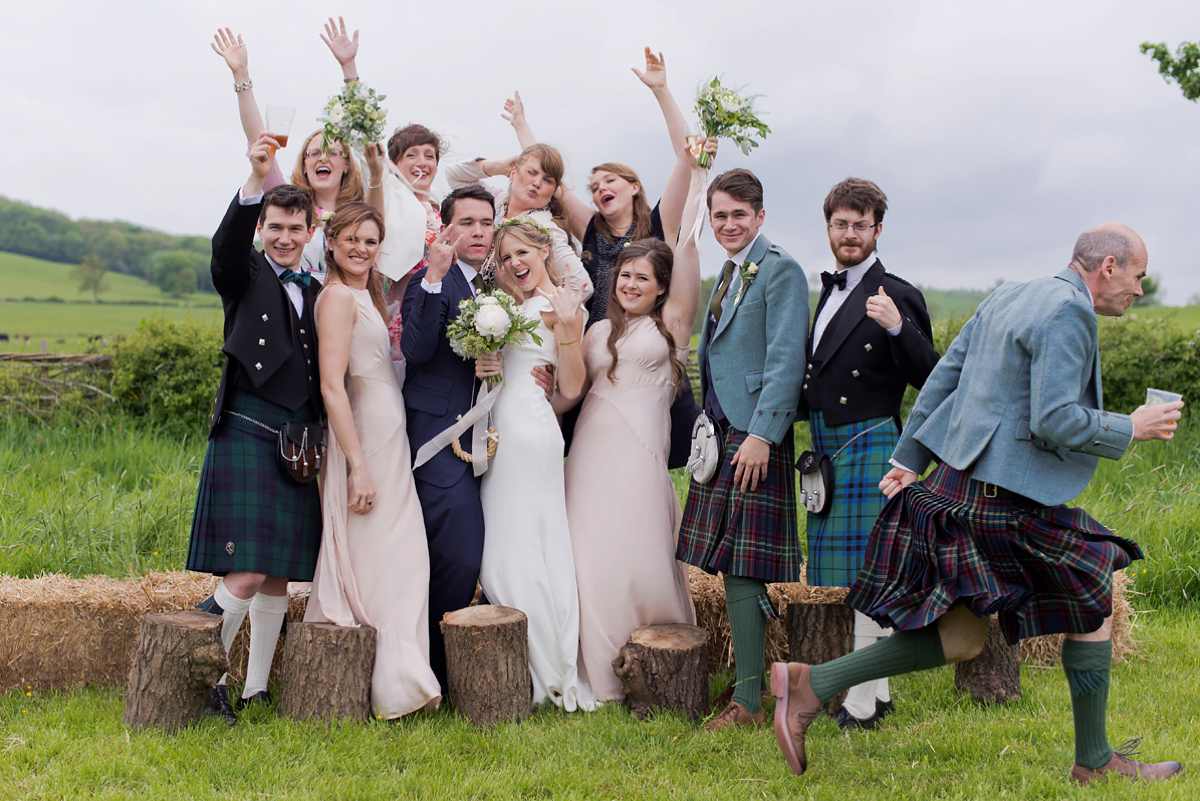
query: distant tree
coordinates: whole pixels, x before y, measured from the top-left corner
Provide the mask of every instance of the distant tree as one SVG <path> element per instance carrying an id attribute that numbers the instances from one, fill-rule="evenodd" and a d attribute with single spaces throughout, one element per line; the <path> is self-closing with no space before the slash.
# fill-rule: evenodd
<path id="1" fill-rule="evenodd" d="M 1169 84 L 1173 79 L 1180 87 L 1185 98 L 1194 102 L 1200 97 L 1200 45 L 1184 41 L 1178 47 L 1173 58 L 1165 43 L 1142 43 L 1140 47 L 1141 52 L 1149 55 L 1159 63 L 1159 72 Z"/>
<path id="2" fill-rule="evenodd" d="M 1159 281 L 1151 276 L 1147 275 L 1142 281 L 1143 296 L 1134 301 L 1133 306 L 1152 306 L 1161 304 L 1161 287 Z"/>
<path id="3" fill-rule="evenodd" d="M 154 273 L 154 281 L 163 292 L 175 297 L 182 297 L 197 291 L 197 262 L 204 260 L 200 255 L 181 250 L 173 250 L 158 254 L 157 263 Z"/>
<path id="4" fill-rule="evenodd" d="M 99 293 L 108 290 L 108 285 L 105 279 L 108 268 L 108 263 L 89 253 L 71 272 L 72 277 L 79 281 L 79 292 L 92 291 L 94 302 L 99 302 Z"/>

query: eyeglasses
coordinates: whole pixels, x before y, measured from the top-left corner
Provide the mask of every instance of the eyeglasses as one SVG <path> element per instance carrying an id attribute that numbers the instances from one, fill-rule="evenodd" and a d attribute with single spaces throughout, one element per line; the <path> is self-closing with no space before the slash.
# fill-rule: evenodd
<path id="1" fill-rule="evenodd" d="M 876 227 L 879 223 L 868 223 L 864 221 L 858 221 L 853 223 L 849 223 L 843 220 L 836 220 L 827 225 L 832 230 L 840 233 L 844 233 L 851 227 L 856 233 L 863 233 Z"/>
<path id="2" fill-rule="evenodd" d="M 304 153 L 306 158 L 319 158 L 323 156 L 327 158 L 345 158 L 345 153 L 340 149 L 323 150 L 319 149 L 310 149 Z"/>

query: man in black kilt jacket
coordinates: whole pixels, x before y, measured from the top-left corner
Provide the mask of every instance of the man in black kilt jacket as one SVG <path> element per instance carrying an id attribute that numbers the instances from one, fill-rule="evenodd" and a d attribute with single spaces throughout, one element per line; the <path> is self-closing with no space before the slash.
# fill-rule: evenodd
<path id="1" fill-rule="evenodd" d="M 790 767 L 798 774 L 806 770 L 805 732 L 826 701 L 847 688 L 868 681 L 976 658 L 982 650 L 993 613 L 1008 641 L 1064 632 L 1061 662 L 1071 693 L 1075 741 L 1072 778 L 1081 785 L 1113 775 L 1139 780 L 1167 780 L 1183 771 L 1178 762 L 1142 763 L 1131 758 L 1132 749 L 1110 747 L 1106 723 L 1112 648 L 1112 573 L 1143 557 L 1137 544 L 1106 529 L 1081 509 L 1064 505 L 1087 488 L 1100 458 L 1120 459 L 1135 441 L 1172 439 L 1183 402 L 1145 404 L 1128 415 L 1103 410 L 1097 315 L 1121 316 L 1141 293 L 1148 257 L 1141 238 L 1126 226 L 1107 222 L 1080 235 L 1067 268 L 1055 275 L 1001 286 L 982 303 L 926 380 L 879 487 L 890 499 L 871 534 L 864 565 L 845 603 L 897 631 L 872 645 L 821 665 L 776 662 L 771 668 L 771 689 L 777 700 L 774 723 L 777 741 Z M 934 460 L 939 464 L 924 480 L 916 481 Z"/>
<path id="2" fill-rule="evenodd" d="M 200 480 L 186 568 L 224 576 L 213 595 L 201 608 L 223 617 L 221 639 L 228 651 L 247 613 L 252 625 L 246 680 L 239 705 L 268 701 L 267 680 L 288 604 L 287 581 L 312 581 L 317 558 L 322 524 L 317 482 L 297 483 L 286 476 L 278 462 L 278 430 L 285 421 L 316 422 L 323 418 L 313 309 L 318 285 L 300 266 L 303 249 L 315 231 L 312 201 L 306 190 L 285 183 L 263 194 L 263 185 L 279 143 L 266 132 L 250 147 L 251 175 L 229 207 L 213 239 L 212 279 L 223 303 L 226 362 L 217 393 L 208 446 Z M 209 693 L 206 711 L 232 724 L 237 720 L 225 688 L 226 677 Z M 262 254 L 252 247 L 256 232 L 265 246 Z"/>
<path id="3" fill-rule="evenodd" d="M 886 499 L 877 486 L 890 467 L 888 460 L 899 439 L 901 403 L 909 384 L 920 390 L 939 358 L 933 347 L 930 319 L 919 289 L 887 271 L 875 251 L 888 201 L 883 191 L 871 181 L 848 177 L 833 187 L 822 204 L 837 271 L 822 274 L 823 287 L 814 317 L 798 418 L 808 418 L 814 450 L 831 456 L 833 481 L 828 504 L 820 514 L 808 513 L 806 524 L 807 549 L 806 576 L 808 585 L 846 587 L 853 585 L 864 562 L 867 540 Z M 872 728 L 894 708 L 886 677 L 852 687 L 835 716 L 841 729 Z M 857 610 L 854 615 L 854 649 L 866 647 L 887 633 L 874 621 Z"/>

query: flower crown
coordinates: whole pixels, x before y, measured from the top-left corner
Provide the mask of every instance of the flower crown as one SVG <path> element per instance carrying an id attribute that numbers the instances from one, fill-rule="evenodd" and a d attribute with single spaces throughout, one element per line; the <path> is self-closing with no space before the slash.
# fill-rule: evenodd
<path id="1" fill-rule="evenodd" d="M 552 238 L 552 234 L 549 228 L 530 218 L 517 216 L 505 219 L 494 227 L 497 236 L 503 228 L 518 225 L 526 225 L 536 229 L 548 237 Z"/>

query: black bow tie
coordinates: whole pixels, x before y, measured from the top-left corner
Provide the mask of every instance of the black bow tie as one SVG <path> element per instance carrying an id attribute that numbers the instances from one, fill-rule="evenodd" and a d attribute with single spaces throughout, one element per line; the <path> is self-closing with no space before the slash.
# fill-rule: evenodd
<path id="1" fill-rule="evenodd" d="M 283 284 L 293 283 L 297 283 L 306 288 L 310 286 L 312 281 L 311 272 L 302 269 L 298 271 L 286 270 L 280 277 Z"/>
<path id="2" fill-rule="evenodd" d="M 826 272 L 822 272 L 821 279 L 823 287 L 828 290 L 835 286 L 839 289 L 844 290 L 846 286 L 847 272 L 842 269 L 834 273 Z"/>

